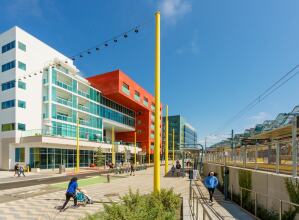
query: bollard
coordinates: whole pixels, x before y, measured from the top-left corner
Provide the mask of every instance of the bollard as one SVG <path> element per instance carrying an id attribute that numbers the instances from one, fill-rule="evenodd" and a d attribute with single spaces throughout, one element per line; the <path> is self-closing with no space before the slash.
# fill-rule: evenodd
<path id="1" fill-rule="evenodd" d="M 107 183 L 110 183 L 110 174 L 108 172 L 107 177 Z"/>

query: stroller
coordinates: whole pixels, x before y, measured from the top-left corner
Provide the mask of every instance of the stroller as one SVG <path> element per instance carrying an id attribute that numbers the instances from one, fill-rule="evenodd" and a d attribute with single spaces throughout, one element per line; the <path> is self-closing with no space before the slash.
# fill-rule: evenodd
<path id="1" fill-rule="evenodd" d="M 76 195 L 76 196 L 78 203 L 83 204 L 81 205 L 86 206 L 86 204 L 91 204 L 93 203 L 89 196 L 87 195 L 85 191 L 80 191 L 82 192 L 78 192 Z"/>

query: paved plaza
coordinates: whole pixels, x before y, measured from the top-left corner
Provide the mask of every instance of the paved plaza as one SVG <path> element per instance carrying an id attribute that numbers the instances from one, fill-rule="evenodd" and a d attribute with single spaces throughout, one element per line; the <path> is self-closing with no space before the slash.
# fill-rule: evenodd
<path id="1" fill-rule="evenodd" d="M 16 219 L 21 220 L 72 219 L 79 219 L 83 218 L 87 215 L 103 209 L 103 203 L 108 203 L 111 201 L 118 201 L 120 196 L 126 194 L 131 189 L 134 191 L 139 190 L 140 193 L 147 193 L 153 190 L 153 168 L 149 168 L 149 169 L 137 172 L 135 176 L 122 175 L 108 183 L 96 184 L 83 187 L 96 202 L 97 203 L 74 209 L 72 207 L 73 201 L 70 202 L 65 212 L 60 213 L 55 207 L 62 205 L 64 198 L 64 190 L 56 189 L 44 184 L 35 186 L 5 190 L 0 191 L 0 220 L 11 220 Z M 165 177 L 161 177 L 161 188 L 174 188 L 175 192 L 180 193 L 184 200 L 184 219 L 191 219 L 188 203 L 189 189 L 189 183 L 187 178 Z M 222 213 L 224 213 L 224 219 L 251 219 L 243 213 L 243 218 L 234 218 L 234 212 L 243 212 L 239 208 L 237 211 L 235 206 L 232 210 L 226 211 L 226 209 L 221 207 L 221 203 L 215 202 L 214 207 Z M 205 188 L 201 185 L 202 190 L 206 193 Z"/>

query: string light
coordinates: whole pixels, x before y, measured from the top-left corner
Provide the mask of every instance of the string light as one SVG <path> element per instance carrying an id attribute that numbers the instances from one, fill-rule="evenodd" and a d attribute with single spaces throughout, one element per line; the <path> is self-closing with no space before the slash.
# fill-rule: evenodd
<path id="1" fill-rule="evenodd" d="M 125 39 L 129 37 L 129 33 L 134 33 L 136 34 L 140 32 L 140 28 L 146 25 L 154 19 L 151 19 L 147 21 L 126 31 L 107 40 L 102 43 L 101 43 L 90 48 L 84 50 L 70 57 L 74 61 L 78 59 L 76 58 L 81 58 L 85 57 L 82 55 L 87 54 L 91 54 L 92 51 L 99 51 L 101 47 L 107 47 L 109 46 L 109 42 L 113 42 L 116 43 L 121 39 Z"/>

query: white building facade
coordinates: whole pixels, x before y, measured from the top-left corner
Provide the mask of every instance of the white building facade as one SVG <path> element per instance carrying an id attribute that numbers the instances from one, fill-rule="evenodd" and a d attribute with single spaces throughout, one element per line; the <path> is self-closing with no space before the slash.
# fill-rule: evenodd
<path id="1" fill-rule="evenodd" d="M 68 167 L 74 167 L 76 163 L 76 137 L 79 133 L 80 141 L 80 166 L 86 167 L 93 163 L 94 153 L 99 146 L 103 148 L 108 161 L 111 150 L 111 144 L 110 140 L 112 126 L 117 132 L 135 130 L 135 112 L 120 105 L 102 96 L 100 91 L 92 87 L 88 81 L 79 75 L 79 71 L 74 65 L 72 60 L 47 45 L 18 27 L 14 27 L 0 35 L 0 75 L 0 104 L 0 169 L 8 170 L 13 168 L 14 164 L 19 163 L 27 164 L 32 168 L 50 169 L 55 168 L 62 164 Z M 120 160 L 121 153 L 125 151 L 134 152 L 134 147 L 120 143 L 116 143 L 117 160 Z M 142 151 L 138 147 L 137 152 Z"/>

